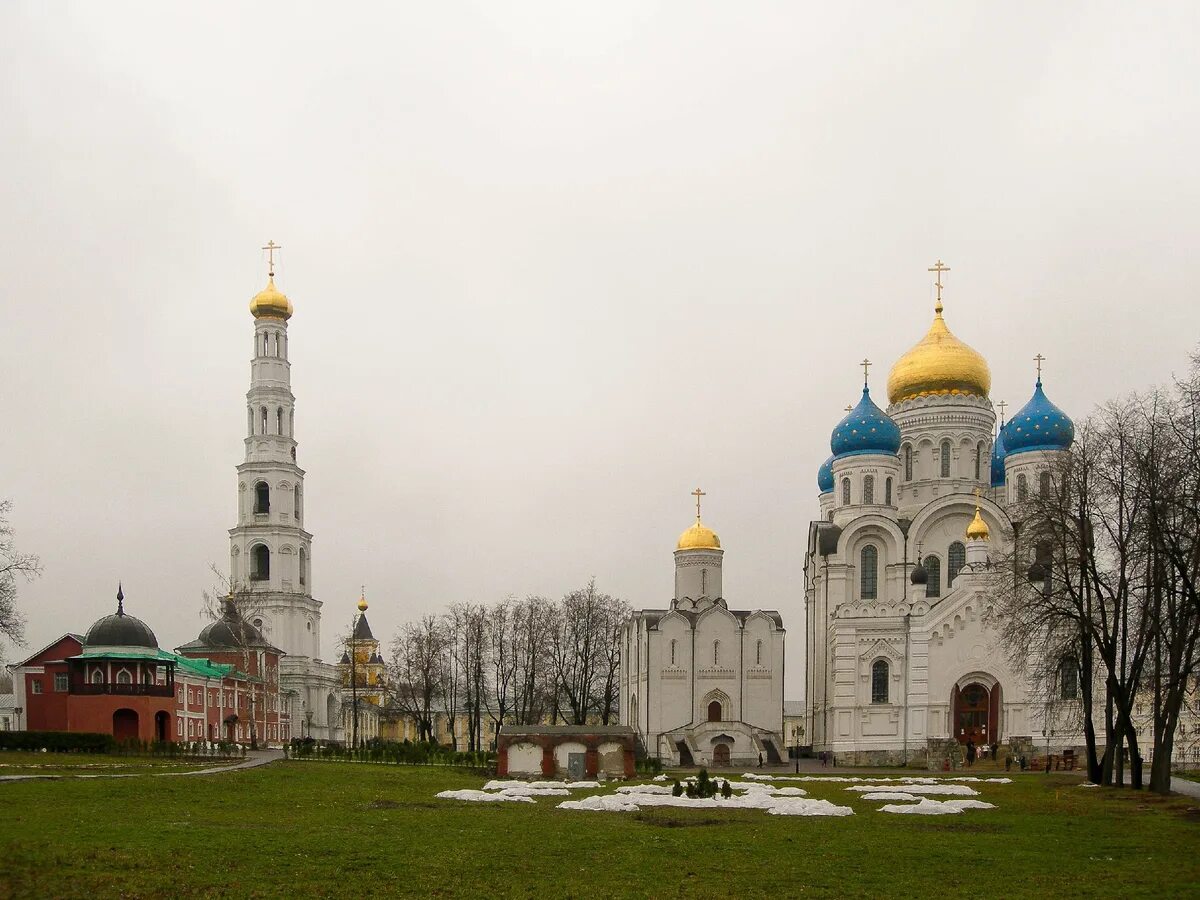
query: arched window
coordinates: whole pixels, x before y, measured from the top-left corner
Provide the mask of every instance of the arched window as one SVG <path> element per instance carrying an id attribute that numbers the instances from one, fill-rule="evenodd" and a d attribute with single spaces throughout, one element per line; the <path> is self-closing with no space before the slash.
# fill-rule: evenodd
<path id="1" fill-rule="evenodd" d="M 716 666 L 719 661 L 719 640 L 713 640 L 713 665 Z"/>
<path id="2" fill-rule="evenodd" d="M 254 513 L 261 514 L 269 513 L 270 509 L 270 492 L 269 485 L 264 481 L 258 481 L 255 486 L 255 500 Z"/>
<path id="3" fill-rule="evenodd" d="M 944 478 L 950 477 L 950 468 L 951 446 L 949 440 L 945 440 L 941 443 L 940 462 L 940 476 Z"/>
<path id="4" fill-rule="evenodd" d="M 299 484 L 295 485 L 293 490 L 294 498 L 293 510 L 295 519 L 301 519 L 301 488 Z"/>
<path id="5" fill-rule="evenodd" d="M 274 335 L 274 357 L 280 357 L 280 338 L 279 333 L 276 332 Z"/>
<path id="6" fill-rule="evenodd" d="M 878 557 L 878 551 L 872 544 L 863 547 L 860 553 L 860 598 L 865 599 L 877 599 Z"/>
<path id="7" fill-rule="evenodd" d="M 248 435 L 253 436 L 254 418 L 253 409 L 249 407 L 247 411 L 248 415 Z"/>
<path id="8" fill-rule="evenodd" d="M 984 454 L 984 447 L 982 443 L 979 443 L 976 449 L 974 464 L 974 476 L 975 480 L 980 480 L 981 474 L 982 459 Z"/>
<path id="9" fill-rule="evenodd" d="M 874 504 L 874 476 L 868 475 L 864 477 L 863 488 L 863 503 L 869 505 Z"/>
<path id="10" fill-rule="evenodd" d="M 1042 471 L 1039 476 L 1039 497 L 1044 498 L 1049 498 L 1051 493 L 1051 474 L 1047 471 Z"/>
<path id="11" fill-rule="evenodd" d="M 1028 496 L 1028 492 L 1027 479 L 1025 473 L 1019 473 L 1017 481 L 1017 500 L 1022 501 L 1026 500 Z"/>
<path id="12" fill-rule="evenodd" d="M 268 414 L 266 406 L 260 408 L 261 429 L 260 433 L 264 435 L 268 433 Z"/>
<path id="13" fill-rule="evenodd" d="M 306 584 L 307 576 L 307 557 L 305 549 L 301 548 L 299 552 L 299 582 L 302 586 Z"/>
<path id="14" fill-rule="evenodd" d="M 283 416 L 283 412 L 282 407 L 277 407 L 277 434 L 284 435 Z"/>
<path id="15" fill-rule="evenodd" d="M 93 684 L 99 684 L 103 683 L 103 672 L 99 669 L 97 669 L 93 672 L 91 680 Z"/>
<path id="16" fill-rule="evenodd" d="M 716 700 L 712 700 L 708 705 L 708 721 L 713 722 L 722 722 L 722 709 L 720 701 Z"/>
<path id="17" fill-rule="evenodd" d="M 288 435 L 294 435 L 294 417 L 295 413 L 293 408 L 293 410 L 289 410 L 289 422 Z"/>
<path id="18" fill-rule="evenodd" d="M 941 590 L 941 564 L 940 560 L 937 556 L 931 555 L 925 557 L 923 561 L 923 565 L 927 572 L 926 597 L 939 597 Z"/>
<path id="19" fill-rule="evenodd" d="M 904 466 L 905 472 L 904 477 L 906 482 L 912 480 L 913 476 L 913 453 L 911 445 L 906 445 L 904 449 Z"/>
<path id="20" fill-rule="evenodd" d="M 948 550 L 947 583 L 948 588 L 953 586 L 954 580 L 965 564 L 965 548 L 962 543 L 956 541 L 951 544 Z"/>
<path id="21" fill-rule="evenodd" d="M 127 685 L 132 683 L 132 678 L 130 672 L 122 668 L 117 675 L 117 683 Z"/>
<path id="22" fill-rule="evenodd" d="M 888 703 L 889 685 L 888 686 L 889 670 L 888 664 L 885 660 L 879 659 L 872 664 L 871 675 L 871 697 L 872 703 Z"/>
<path id="23" fill-rule="evenodd" d="M 670 665 L 676 665 L 676 650 L 677 642 L 674 638 L 670 642 Z"/>
<path id="24" fill-rule="evenodd" d="M 851 487 L 849 478 L 842 478 L 842 505 L 849 505 L 851 497 Z"/>
<path id="25" fill-rule="evenodd" d="M 250 577 L 252 581 L 262 581 L 269 580 L 270 574 L 270 552 L 268 547 L 262 544 L 254 546 L 252 553 L 253 566 Z"/>
<path id="26" fill-rule="evenodd" d="M 1079 676 L 1077 660 L 1071 654 L 1063 657 L 1059 664 L 1058 673 L 1060 692 L 1060 699 L 1067 700 L 1077 699 L 1079 694 Z"/>
<path id="27" fill-rule="evenodd" d="M 762 640 L 756 640 L 756 655 L 755 664 L 761 666 L 762 664 L 762 647 L 763 643 Z"/>
<path id="28" fill-rule="evenodd" d="M 885 505 L 890 506 L 892 505 L 892 478 L 890 477 L 885 480 Z"/>

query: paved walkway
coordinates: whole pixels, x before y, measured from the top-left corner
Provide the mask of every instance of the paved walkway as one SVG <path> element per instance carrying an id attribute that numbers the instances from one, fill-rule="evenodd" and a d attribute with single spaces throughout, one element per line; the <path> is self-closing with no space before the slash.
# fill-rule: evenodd
<path id="1" fill-rule="evenodd" d="M 73 773 L 1 775 L 0 782 L 35 780 L 59 780 L 75 778 L 117 778 L 189 776 L 220 774 L 262 766 L 284 758 L 282 750 L 247 751 L 245 759 L 232 764 L 218 765 L 201 769 L 172 772 L 155 772 L 108 774 L 98 773 Z"/>

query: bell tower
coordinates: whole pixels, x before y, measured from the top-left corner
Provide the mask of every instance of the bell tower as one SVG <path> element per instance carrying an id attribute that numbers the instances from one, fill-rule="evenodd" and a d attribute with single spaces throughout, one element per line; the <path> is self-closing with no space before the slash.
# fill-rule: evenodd
<path id="1" fill-rule="evenodd" d="M 249 591 L 256 595 L 253 617 L 262 619 L 261 628 L 268 640 L 286 652 L 288 665 L 320 657 L 320 602 L 312 598 L 311 535 L 304 528 L 304 471 L 298 466 L 295 433 L 295 398 L 290 389 L 288 322 L 293 312 L 291 301 L 274 286 L 274 253 L 281 248 L 272 241 L 264 248 L 268 253 L 268 285 L 249 302 L 254 323 L 250 386 L 246 396 L 247 429 L 244 461 L 237 466 L 238 523 L 231 530 L 230 584 L 234 591 Z"/>

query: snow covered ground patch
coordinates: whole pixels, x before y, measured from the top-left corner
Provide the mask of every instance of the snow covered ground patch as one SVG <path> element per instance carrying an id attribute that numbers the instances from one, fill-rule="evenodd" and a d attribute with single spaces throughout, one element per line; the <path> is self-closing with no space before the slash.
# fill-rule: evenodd
<path id="1" fill-rule="evenodd" d="M 834 804 L 826 800 L 811 799 L 792 795 L 778 796 L 766 790 L 754 790 L 729 799 L 676 797 L 670 794 L 628 792 L 615 795 L 597 795 L 577 801 L 569 800 L 557 804 L 558 809 L 631 812 L 650 807 L 664 807 L 702 809 L 762 809 L 773 815 L 804 816 L 847 816 L 855 814 L 852 808 Z"/>
<path id="2" fill-rule="evenodd" d="M 506 796 L 515 797 L 567 796 L 569 796 L 571 792 L 565 788 L 559 787 L 547 787 L 515 786 L 502 789 L 500 793 Z"/>
<path id="3" fill-rule="evenodd" d="M 880 791 L 876 792 L 868 793 L 862 795 L 862 799 L 869 801 L 904 801 L 915 802 L 920 800 L 921 798 L 913 794 L 904 792 L 894 791 Z"/>
<path id="4" fill-rule="evenodd" d="M 961 814 L 963 810 L 956 806 L 923 797 L 917 804 L 889 804 L 880 808 L 880 812 L 900 814 L 923 815 Z"/>
<path id="5" fill-rule="evenodd" d="M 910 783 L 903 786 L 905 792 L 924 795 L 939 795 L 978 796 L 978 791 L 966 785 L 958 784 L 926 784 Z M 855 785 L 848 786 L 843 790 L 874 793 L 876 792 L 894 790 L 894 786 L 875 784 Z"/>
<path id="6" fill-rule="evenodd" d="M 593 811 L 622 812 L 635 812 L 639 810 L 639 806 L 631 802 L 623 795 L 594 795 L 583 799 L 563 801 L 557 805 L 559 809 Z"/>
<path id="7" fill-rule="evenodd" d="M 452 799 L 476 802 L 523 802 L 534 803 L 533 798 L 526 796 L 514 796 L 501 792 L 497 793 L 478 790 L 466 789 L 464 790 L 450 790 L 439 792 L 436 797 L 442 799 Z"/>

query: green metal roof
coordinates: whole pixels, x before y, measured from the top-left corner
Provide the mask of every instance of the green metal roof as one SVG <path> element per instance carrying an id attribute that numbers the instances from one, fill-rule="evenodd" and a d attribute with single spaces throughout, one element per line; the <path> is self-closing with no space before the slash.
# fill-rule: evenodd
<path id="1" fill-rule="evenodd" d="M 173 665 L 181 672 L 204 677 L 220 679 L 232 675 L 245 679 L 249 676 L 236 670 L 235 665 L 215 663 L 206 658 L 191 658 L 182 656 L 159 649 L 146 648 L 144 652 L 136 648 L 122 648 L 115 651 L 106 651 L 98 649 L 85 649 L 80 655 L 68 658 L 74 660 L 116 659 L 160 662 Z"/>

